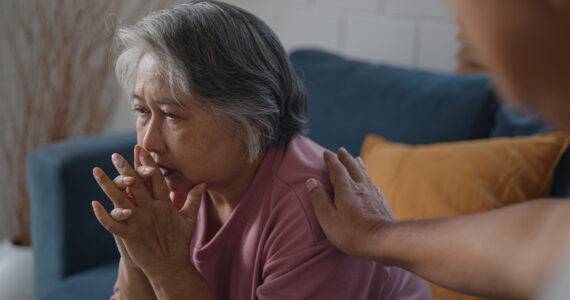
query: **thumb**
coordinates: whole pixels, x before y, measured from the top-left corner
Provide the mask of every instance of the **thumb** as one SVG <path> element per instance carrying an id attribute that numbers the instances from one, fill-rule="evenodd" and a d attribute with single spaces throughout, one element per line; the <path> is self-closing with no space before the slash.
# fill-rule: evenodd
<path id="1" fill-rule="evenodd" d="M 309 192 L 309 195 L 316 215 L 320 222 L 323 222 L 325 216 L 330 214 L 335 207 L 329 195 L 325 190 L 323 186 L 314 178 L 310 178 L 310 179 L 306 181 L 306 186 Z"/>
<path id="2" fill-rule="evenodd" d="M 187 195 L 186 201 L 183 206 L 179 211 L 181 215 L 188 219 L 192 222 L 194 222 L 198 213 L 200 206 L 203 192 L 205 191 L 206 183 L 202 183 L 193 187 L 191 191 Z"/>

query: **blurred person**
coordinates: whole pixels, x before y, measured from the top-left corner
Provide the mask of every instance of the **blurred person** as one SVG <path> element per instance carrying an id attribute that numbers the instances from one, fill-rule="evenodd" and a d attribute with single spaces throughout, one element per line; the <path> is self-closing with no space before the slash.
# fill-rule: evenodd
<path id="1" fill-rule="evenodd" d="M 335 191 L 332 199 L 318 179 L 311 178 L 306 182 L 319 222 L 330 241 L 345 253 L 376 261 L 386 265 L 399 266 L 435 283 L 460 292 L 491 298 L 526 299 L 543 296 L 547 299 L 567 299 L 570 292 L 570 199 L 535 200 L 483 213 L 452 218 L 399 222 L 392 218 L 381 193 L 372 183 L 359 158 L 355 159 L 342 148 L 335 154 L 328 152 L 323 153 Z M 492 74 L 498 91 L 502 98 L 517 102 L 540 113 L 544 118 L 563 128 L 570 128 L 570 0 L 450 0 L 451 4 L 462 24 L 465 35 L 478 52 L 488 71 Z"/>
<path id="2" fill-rule="evenodd" d="M 117 36 L 123 47 L 116 66 L 117 74 L 124 88 L 132 94 L 133 109 L 136 113 L 137 142 L 134 169 L 119 154 L 113 154 L 112 160 L 120 175 L 112 180 L 99 168 L 93 169 L 93 175 L 115 207 L 109 215 L 98 201 L 92 203 L 97 220 L 114 236 L 121 257 L 113 299 L 431 299 L 431 292 L 422 279 L 397 267 L 387 267 L 342 253 L 327 240 L 316 220 L 304 183 L 308 176 L 317 178 L 326 190 L 329 185 L 327 169 L 322 157 L 324 149 L 302 135 L 305 125 L 306 93 L 302 84 L 295 74 L 284 50 L 274 33 L 260 19 L 237 7 L 219 1 L 192 1 L 169 9 L 152 13 L 133 26 L 122 29 Z"/>

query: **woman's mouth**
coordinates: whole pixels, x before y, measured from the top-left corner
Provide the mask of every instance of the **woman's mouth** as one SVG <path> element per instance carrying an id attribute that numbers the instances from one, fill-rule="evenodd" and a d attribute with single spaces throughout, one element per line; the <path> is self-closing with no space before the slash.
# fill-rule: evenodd
<path id="1" fill-rule="evenodd" d="M 164 177 L 168 177 L 174 174 L 176 171 L 175 169 L 171 169 L 166 167 L 159 164 L 158 166 L 160 170 Z"/>

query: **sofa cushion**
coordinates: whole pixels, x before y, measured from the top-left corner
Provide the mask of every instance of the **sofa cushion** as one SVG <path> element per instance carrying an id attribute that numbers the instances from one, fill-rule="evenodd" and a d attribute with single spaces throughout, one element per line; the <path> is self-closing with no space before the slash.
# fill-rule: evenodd
<path id="1" fill-rule="evenodd" d="M 499 138 L 415 146 L 390 142 L 380 137 L 372 135 L 368 136 L 363 145 L 362 158 L 372 179 L 384 192 L 397 218 L 401 220 L 445 217 L 476 213 L 548 195 L 554 169 L 570 140 L 570 134 L 563 132 L 555 132 L 550 134 L 513 138 Z"/>
<path id="2" fill-rule="evenodd" d="M 520 136 L 525 136 L 552 131 L 554 128 L 546 125 L 538 116 L 525 109 L 515 104 L 507 103 L 500 106 L 496 113 L 494 127 L 491 132 L 490 136 L 493 137 Z"/>
<path id="3" fill-rule="evenodd" d="M 361 143 L 367 133 L 375 133 L 394 141 L 416 144 L 472 139 L 488 137 L 492 127 L 497 106 L 488 77 L 479 76 L 463 76 L 438 74 L 374 64 L 348 59 L 329 53 L 316 50 L 296 50 L 290 56 L 294 67 L 305 83 L 309 94 L 308 113 L 309 137 L 329 149 L 335 149 L 344 145 L 352 154 L 359 154 Z"/>
<path id="4" fill-rule="evenodd" d="M 496 114 L 495 125 L 491 133 L 491 137 L 524 136 L 538 134 L 555 130 L 555 128 L 548 125 L 535 114 L 529 111 L 523 109 L 513 104 L 505 104 L 500 107 Z M 550 196 L 553 197 L 563 197 L 570 198 L 570 153 L 567 149 L 561 158 L 555 170 Z"/>
<path id="5" fill-rule="evenodd" d="M 73 300 L 77 299 L 86 300 L 94 300 L 109 299 L 112 294 L 113 296 L 113 287 L 117 278 L 118 266 L 118 261 L 113 261 L 94 268 L 93 268 L 88 271 L 81 272 L 67 278 L 53 290 L 40 300 Z"/>

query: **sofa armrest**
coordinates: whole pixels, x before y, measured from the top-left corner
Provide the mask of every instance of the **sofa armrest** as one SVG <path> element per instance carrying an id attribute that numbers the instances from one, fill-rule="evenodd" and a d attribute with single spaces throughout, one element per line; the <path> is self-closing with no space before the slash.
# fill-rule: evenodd
<path id="1" fill-rule="evenodd" d="M 41 298 L 68 276 L 93 267 L 117 258 L 118 254 L 112 235 L 99 225 L 92 211 L 90 201 L 99 200 L 108 210 L 113 206 L 92 178 L 92 167 L 99 166 L 111 176 L 117 174 L 109 158 L 114 151 L 121 154 L 131 162 L 133 158 L 133 148 L 136 142 L 136 133 L 130 133 L 77 140 L 66 141 L 39 148 L 32 152 L 28 159 L 28 169 L 31 209 L 32 242 L 34 253 L 35 277 L 35 294 L 37 299 Z"/>

